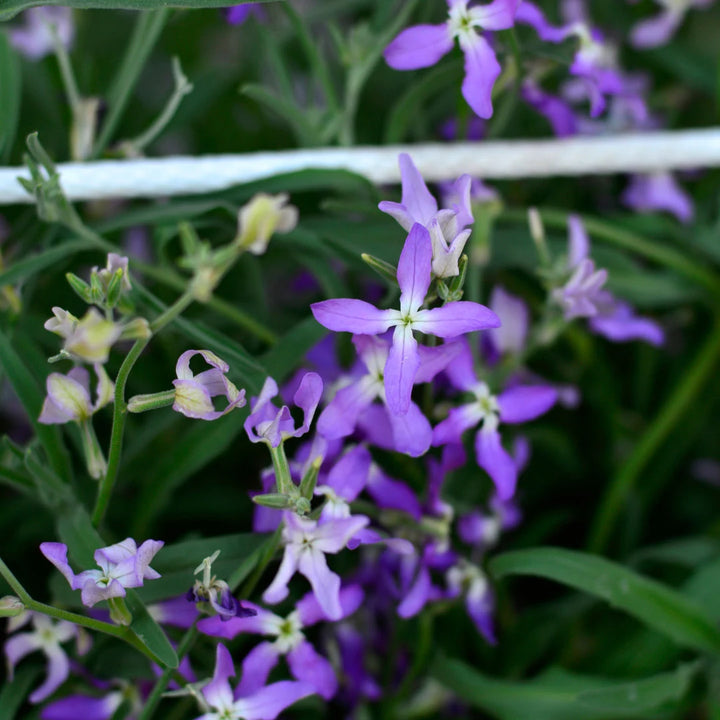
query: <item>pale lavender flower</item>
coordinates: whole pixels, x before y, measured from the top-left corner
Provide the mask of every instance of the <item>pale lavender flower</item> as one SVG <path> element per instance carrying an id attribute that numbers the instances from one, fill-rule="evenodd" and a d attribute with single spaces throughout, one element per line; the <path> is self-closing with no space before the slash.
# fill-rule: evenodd
<path id="1" fill-rule="evenodd" d="M 465 58 L 465 78 L 462 85 L 462 94 L 475 113 L 485 119 L 492 115 L 492 88 L 502 69 L 491 46 L 479 31 L 491 31 L 507 29 L 513 26 L 515 16 L 520 0 L 496 0 L 486 5 L 470 5 L 469 0 L 448 0 L 449 17 L 446 23 L 438 25 L 418 25 L 403 30 L 385 49 L 384 56 L 388 65 L 398 70 L 411 70 L 432 66 L 451 50 L 456 37 Z"/>
<path id="2" fill-rule="evenodd" d="M 74 34 L 74 24 L 72 18 L 72 10 L 68 7 L 58 7 L 44 6 L 29 9 L 23 14 L 24 26 L 12 27 L 9 34 L 11 44 L 20 52 L 31 60 L 37 60 L 54 51 L 54 45 L 52 31 L 53 26 L 59 42 L 67 49 L 72 42 Z"/>
<path id="3" fill-rule="evenodd" d="M 655 0 L 663 8 L 657 16 L 640 21 L 631 31 L 631 44 L 637 48 L 651 48 L 663 45 L 669 40 L 679 27 L 688 11 L 693 7 L 700 8 L 706 7 L 712 4 L 715 0 Z"/>
<path id="4" fill-rule="evenodd" d="M 463 597 L 467 612 L 477 629 L 485 638 L 489 644 L 496 644 L 497 640 L 494 632 L 492 616 L 494 608 L 494 598 L 486 577 L 482 571 L 476 566 L 462 560 L 447 571 L 446 578 L 448 589 L 448 597 Z"/>
<path id="5" fill-rule="evenodd" d="M 97 378 L 96 401 L 92 403 L 90 395 L 90 377 L 88 371 L 81 367 L 75 367 L 65 375 L 58 373 L 51 373 L 46 380 L 47 395 L 44 401 L 38 421 L 43 424 L 63 424 L 72 421 L 82 423 L 86 421 L 98 410 L 110 402 L 113 397 L 114 387 L 103 367 L 99 364 L 95 364 L 94 368 Z"/>
<path id="6" fill-rule="evenodd" d="M 314 687 L 304 682 L 282 681 L 260 688 L 249 694 L 234 692 L 228 680 L 236 674 L 231 656 L 224 644 L 218 644 L 216 654 L 216 665 L 212 680 L 202 688 L 202 694 L 207 704 L 214 711 L 206 712 L 195 720 L 273 720 L 284 710 L 297 701 L 314 693 Z"/>
<path id="7" fill-rule="evenodd" d="M 309 593 L 297 602 L 295 610 L 283 618 L 257 605 L 249 604 L 256 613 L 253 618 L 236 618 L 224 623 L 216 618 L 203 619 L 197 624 L 200 631 L 210 636 L 231 639 L 242 633 L 258 634 L 274 639 L 261 643 L 252 649 L 243 662 L 242 679 L 236 691 L 242 694 L 251 694 L 264 686 L 270 673 L 283 655 L 286 659 L 292 676 L 297 680 L 311 685 L 320 696 L 327 700 L 333 697 L 337 690 L 337 678 L 330 662 L 315 650 L 312 644 L 305 638 L 304 629 L 327 619 L 313 594 Z M 363 599 L 363 592 L 357 585 L 341 589 L 339 597 L 343 619 L 357 610 Z"/>
<path id="8" fill-rule="evenodd" d="M 474 371 L 472 356 L 468 346 L 446 371 L 455 387 L 474 396 L 474 401 L 451 409 L 447 418 L 435 427 L 433 433 L 433 445 L 455 444 L 460 442 L 462 434 L 467 430 L 481 424 L 475 438 L 476 463 L 488 473 L 495 484 L 499 499 L 506 500 L 514 495 L 518 472 L 518 466 L 514 459 L 503 447 L 499 430 L 500 424 L 519 424 L 535 419 L 549 410 L 558 399 L 557 390 L 549 385 L 515 385 L 496 395 L 492 394 L 486 383 L 479 380 Z"/>
<path id="9" fill-rule="evenodd" d="M 602 289 L 588 272 L 587 268 L 594 268 L 594 263 L 589 259 L 590 247 L 590 240 L 580 218 L 576 216 L 569 216 L 569 246 L 567 266 L 573 274 L 569 282 L 563 287 L 553 291 L 555 299 L 564 307 L 566 319 L 583 316 L 588 317 L 590 329 L 614 342 L 623 342 L 637 339 L 658 346 L 664 343 L 664 333 L 661 327 L 652 320 L 636 316 L 629 304 L 617 299 L 609 292 Z M 572 282 L 580 272 L 585 281 Z M 606 271 L 596 271 L 596 276 Z"/>
<path id="10" fill-rule="evenodd" d="M 558 43 L 571 36 L 576 37 L 579 41 L 579 46 L 569 70 L 571 74 L 582 80 L 583 91 L 590 103 L 590 115 L 597 118 L 606 108 L 606 96 L 623 94 L 625 90 L 625 80 L 618 67 L 616 47 L 606 41 L 599 29 L 590 27 L 586 20 L 576 19 L 561 26 L 554 26 L 547 21 L 543 13 L 534 3 L 523 0 L 516 14 L 516 21 L 533 26 L 541 39 L 547 42 Z"/>
<path id="11" fill-rule="evenodd" d="M 318 432 L 330 440 L 351 435 L 359 423 L 362 427 L 363 416 L 377 398 L 386 404 L 383 374 L 388 357 L 390 346 L 386 339 L 367 335 L 353 335 L 353 342 L 367 372 L 340 388 L 319 417 L 317 426 Z M 380 432 L 386 435 L 383 445 L 415 457 L 424 454 L 430 446 L 432 430 L 428 421 L 418 406 L 412 400 L 405 415 L 397 415 L 388 409 Z M 418 346 L 420 364 L 414 380 L 415 384 L 429 382 L 459 353 L 460 347 L 453 343 L 435 347 Z M 372 413 L 371 428 L 377 424 L 377 413 Z M 386 433 L 388 424 L 390 433 Z"/>
<path id="12" fill-rule="evenodd" d="M 399 156 L 402 191 L 401 203 L 382 201 L 378 206 L 380 210 L 392 216 L 406 231 L 410 231 L 414 223 L 418 223 L 426 227 L 430 234 L 433 252 L 432 271 L 436 277 L 452 277 L 459 274 L 458 262 L 471 231 L 466 227 L 473 222 L 471 203 L 472 178 L 468 175 L 464 175 L 454 182 L 447 194 L 451 197 L 450 207 L 439 210 L 437 202 L 428 189 L 422 177 L 408 154 L 402 152 Z"/>
<path id="13" fill-rule="evenodd" d="M 659 172 L 650 174 L 636 174 L 631 176 L 630 183 L 623 193 L 622 202 L 629 207 L 640 212 L 666 211 L 674 215 L 680 222 L 688 223 L 693 219 L 694 211 L 692 200 L 669 172 Z"/>
<path id="14" fill-rule="evenodd" d="M 60 645 L 72 639 L 76 640 L 78 654 L 84 654 L 89 649 L 90 641 L 89 636 L 72 623 L 65 621 L 55 621 L 44 615 L 28 611 L 8 620 L 8 632 L 13 633 L 31 621 L 32 631 L 14 634 L 5 642 L 4 651 L 8 666 L 8 681 L 12 681 L 15 667 L 20 660 L 32 652 L 39 650 L 44 653 L 47 659 L 47 674 L 44 682 L 29 695 L 30 703 L 39 703 L 48 697 L 68 678 L 70 671 L 70 661 Z"/>
<path id="15" fill-rule="evenodd" d="M 397 277 L 401 292 L 399 310 L 381 310 L 362 300 L 350 299 L 332 299 L 310 305 L 316 320 L 329 329 L 371 335 L 380 334 L 395 326 L 393 341 L 383 372 L 387 405 L 394 414 L 405 414 L 409 411 L 412 389 L 420 364 L 417 342 L 414 337 L 414 331 L 432 334 L 442 338 L 455 338 L 465 333 L 500 326 L 500 321 L 492 311 L 480 304 L 464 301 L 450 302 L 435 309 L 421 309 L 431 280 L 432 247 L 428 230 L 417 222 L 412 227 L 399 259 Z"/>
<path id="16" fill-rule="evenodd" d="M 229 370 L 229 365 L 209 350 L 189 350 L 181 354 L 176 365 L 177 379 L 172 382 L 175 388 L 174 410 L 190 418 L 212 421 L 226 414 L 236 407 L 243 407 L 245 403 L 245 389 L 239 390 L 225 375 Z M 190 359 L 199 354 L 212 368 L 195 375 L 190 368 Z M 217 396 L 224 396 L 229 403 L 223 410 L 215 410 L 211 399 Z"/>
<path id="17" fill-rule="evenodd" d="M 488 330 L 482 337 L 483 349 L 493 362 L 505 355 L 515 355 L 520 356 L 525 350 L 529 327 L 529 312 L 526 304 L 522 299 L 509 293 L 502 287 L 498 285 L 493 288 L 488 306 L 502 319 L 502 324 L 499 328 Z"/>
<path id="18" fill-rule="evenodd" d="M 283 440 L 292 437 L 299 437 L 307 433 L 323 391 L 323 381 L 317 373 L 309 372 L 304 375 L 294 396 L 294 404 L 303 411 L 303 423 L 297 429 L 289 409 L 285 404 L 279 409 L 270 402 L 278 393 L 278 386 L 274 379 L 267 377 L 259 396 L 253 399 L 251 405 L 252 411 L 244 423 L 244 428 L 252 443 L 263 442 L 277 448 Z"/>
<path id="19" fill-rule="evenodd" d="M 95 551 L 94 558 L 101 570 L 85 570 L 75 575 L 67 560 L 67 547 L 64 543 L 45 542 L 40 545 L 41 552 L 64 576 L 73 590 L 81 589 L 81 600 L 86 606 L 91 607 L 99 601 L 126 596 L 126 588 L 135 588 L 143 585 L 144 580 L 156 579 L 161 576 L 149 566 L 155 554 L 165 545 L 163 541 L 147 540 L 138 547 L 132 538 L 128 538 L 121 542 Z"/>
<path id="20" fill-rule="evenodd" d="M 363 516 L 327 521 L 321 524 L 313 520 L 301 518 L 290 512 L 284 512 L 284 524 L 282 536 L 285 545 L 283 558 L 274 580 L 262 596 L 264 601 L 270 604 L 275 604 L 283 600 L 288 594 L 288 582 L 297 571 L 303 574 L 310 582 L 318 602 L 327 617 L 334 620 L 343 616 L 340 601 L 341 578 L 329 569 L 325 555 L 339 553 L 357 533 L 369 523 L 368 518 Z"/>

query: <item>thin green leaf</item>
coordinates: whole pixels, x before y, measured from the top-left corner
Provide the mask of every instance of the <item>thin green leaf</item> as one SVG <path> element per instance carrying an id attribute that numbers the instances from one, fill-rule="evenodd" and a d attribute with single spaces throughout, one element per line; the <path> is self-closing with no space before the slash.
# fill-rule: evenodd
<path id="1" fill-rule="evenodd" d="M 36 666 L 23 667 L 15 674 L 12 682 L 7 682 L 0 693 L 0 720 L 14 720 L 18 711 L 23 704 L 31 689 L 40 675 L 40 668 Z"/>
<path id="2" fill-rule="evenodd" d="M 97 249 L 90 246 L 86 240 L 67 241 L 61 245 L 30 256 L 16 262 L 0 273 L 0 286 L 13 284 L 30 277 L 50 267 L 56 266 L 61 261 L 80 252 L 89 251 L 97 252 Z"/>
<path id="3" fill-rule="evenodd" d="M 580 693 L 577 698 L 580 703 L 605 712 L 616 712 L 626 714 L 633 712 L 649 712 L 671 702 L 681 699 L 687 691 L 693 677 L 701 666 L 697 662 L 680 665 L 675 671 L 663 673 L 645 679 L 612 686 L 607 688 L 587 690 Z"/>
<path id="4" fill-rule="evenodd" d="M 601 557 L 560 548 L 542 547 L 505 553 L 495 557 L 489 564 L 490 571 L 497 579 L 509 575 L 528 575 L 550 579 L 606 600 L 615 608 L 626 612 L 648 626 L 670 638 L 682 646 L 720 654 L 720 632 L 711 618 L 693 601 L 657 581 L 645 577 Z"/>
<path id="5" fill-rule="evenodd" d="M 0 34 L 0 163 L 7 163 L 15 140 L 17 129 L 21 99 L 21 77 L 19 60 L 16 52 L 10 44 L 8 37 L 4 34 Z"/>
<path id="6" fill-rule="evenodd" d="M 630 683 L 617 684 L 607 679 L 572 674 L 559 668 L 554 668 L 531 680 L 512 682 L 486 676 L 460 661 L 440 656 L 431 667 L 432 676 L 466 702 L 503 720 L 516 720 L 521 717 L 536 720 L 606 720 L 642 715 L 683 698 L 698 664 L 682 665 L 675 671 Z"/>
<path id="7" fill-rule="evenodd" d="M 54 426 L 40 424 L 37 419 L 40 414 L 43 401 L 43 394 L 23 361 L 13 348 L 10 339 L 4 332 L 0 329 L 0 364 L 27 414 L 36 434 L 46 453 L 53 469 L 62 479 L 67 481 L 71 476 L 69 458 L 63 445 L 58 428 Z"/>
<path id="8" fill-rule="evenodd" d="M 5 0 L 5 5 L 0 10 L 0 21 L 9 20 L 18 13 L 25 9 L 42 5 L 47 6 L 67 6 L 79 9 L 97 9 L 112 10 L 116 9 L 129 10 L 152 10 L 164 8 L 215 8 L 227 6 L 227 0 Z M 254 2 L 270 2 L 274 0 L 254 0 Z"/>

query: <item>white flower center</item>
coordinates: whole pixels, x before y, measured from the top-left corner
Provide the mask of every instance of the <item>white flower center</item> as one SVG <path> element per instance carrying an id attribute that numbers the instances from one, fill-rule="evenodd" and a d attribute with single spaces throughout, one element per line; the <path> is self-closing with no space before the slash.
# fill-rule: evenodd
<path id="1" fill-rule="evenodd" d="M 490 393 L 487 383 L 481 382 L 472 390 L 476 398 L 476 402 L 483 420 L 483 430 L 492 431 L 496 430 L 499 424 L 499 406 L 496 397 Z"/>

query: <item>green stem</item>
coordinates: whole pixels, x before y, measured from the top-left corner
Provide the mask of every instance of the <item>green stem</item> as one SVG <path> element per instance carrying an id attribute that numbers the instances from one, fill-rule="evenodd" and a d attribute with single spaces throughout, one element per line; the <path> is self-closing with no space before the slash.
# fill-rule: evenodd
<path id="1" fill-rule="evenodd" d="M 27 609 L 56 619 L 70 622 L 83 627 L 115 637 L 124 641 L 141 652 L 153 662 L 157 662 L 157 658 L 149 650 L 137 637 L 133 631 L 126 627 L 121 627 L 75 613 L 60 609 L 37 601 L 32 598 L 6 564 L 0 558 L 0 574 L 4 578 Z"/>
<path id="2" fill-rule="evenodd" d="M 133 153 L 141 153 L 165 128 L 173 118 L 183 98 L 192 91 L 193 87 L 183 73 L 178 59 L 173 57 L 173 71 L 175 87 L 171 96 L 160 114 L 145 132 L 134 139 L 127 141 L 126 145 L 130 148 Z"/>
<path id="3" fill-rule="evenodd" d="M 146 701 L 140 714 L 138 720 L 148 720 L 152 717 L 158 705 L 167 686 L 175 671 L 171 669 L 166 669 L 158 679 Z M 183 636 L 177 648 L 177 652 L 178 660 L 181 661 L 189 651 L 197 638 L 198 632 L 194 624 Z"/>
<path id="4" fill-rule="evenodd" d="M 97 158 L 104 150 L 112 138 L 119 122 L 132 95 L 132 91 L 157 40 L 170 14 L 170 8 L 161 8 L 156 10 L 138 14 L 138 19 L 133 34 L 122 61 L 117 75 L 108 95 L 109 110 L 92 153 L 92 158 Z"/>
<path id="5" fill-rule="evenodd" d="M 682 381 L 676 387 L 642 437 L 629 458 L 612 480 L 598 511 L 592 528 L 588 545 L 591 552 L 601 554 L 606 547 L 624 504 L 646 466 L 653 456 L 667 439 L 675 426 L 680 422 L 708 381 L 716 371 L 720 356 L 720 316 L 716 318 L 712 333 L 686 371 Z"/>
<path id="6" fill-rule="evenodd" d="M 96 501 L 92 516 L 92 523 L 97 528 L 102 521 L 118 474 L 125 422 L 127 415 L 127 406 L 125 400 L 125 389 L 128 377 L 136 362 L 149 342 L 150 337 L 138 339 L 134 344 L 120 367 L 115 384 L 113 418 L 108 459 L 107 471 L 100 483 Z M 149 325 L 153 335 L 157 333 L 185 310 L 193 301 L 192 295 L 184 294 Z"/>
<path id="7" fill-rule="evenodd" d="M 50 30 L 55 54 L 57 59 L 61 77 L 67 98 L 74 118 L 79 111 L 81 103 L 81 98 L 75 78 L 69 56 L 57 33 L 55 26 L 50 23 Z"/>
<path id="8" fill-rule="evenodd" d="M 276 484 L 277 492 L 284 495 L 292 493 L 296 488 L 291 478 L 291 474 L 287 457 L 284 449 L 284 445 L 282 442 L 276 447 L 269 446 L 276 479 Z"/>

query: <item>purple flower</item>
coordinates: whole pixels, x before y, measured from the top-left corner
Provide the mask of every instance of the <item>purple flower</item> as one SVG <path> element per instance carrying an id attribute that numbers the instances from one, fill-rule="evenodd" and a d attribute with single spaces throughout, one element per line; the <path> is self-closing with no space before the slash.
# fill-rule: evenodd
<path id="1" fill-rule="evenodd" d="M 292 675 L 297 680 L 311 685 L 320 696 L 327 700 L 335 695 L 337 688 L 337 678 L 330 662 L 315 650 L 305 637 L 304 629 L 327 619 L 313 594 L 309 593 L 298 602 L 294 611 L 284 618 L 256 605 L 252 606 L 256 613 L 253 618 L 237 618 L 224 623 L 215 618 L 201 620 L 198 624 L 199 631 L 211 636 L 232 639 L 241 633 L 257 634 L 274 638 L 273 642 L 262 642 L 250 651 L 243 662 L 242 679 L 237 689 L 243 694 L 249 694 L 264 686 L 271 671 L 277 664 L 280 657 L 285 656 Z M 342 609 L 342 619 L 357 611 L 363 599 L 363 592 L 357 585 L 341 589 L 339 598 Z"/>
<path id="2" fill-rule="evenodd" d="M 631 44 L 638 48 L 648 48 L 657 47 L 666 43 L 675 32 L 682 22 L 686 13 L 693 7 L 708 7 L 714 0 L 656 0 L 663 8 L 659 15 L 639 22 L 631 31 Z"/>
<path id="3" fill-rule="evenodd" d="M 472 356 L 468 346 L 447 370 L 454 387 L 474 395 L 474 401 L 451 409 L 447 418 L 435 427 L 433 433 L 433 445 L 460 443 L 462 435 L 466 430 L 481 424 L 475 439 L 475 449 L 477 462 L 490 476 L 495 484 L 499 498 L 505 501 L 513 496 L 517 480 L 518 468 L 514 458 L 503 448 L 498 428 L 501 423 L 517 424 L 533 420 L 548 411 L 557 402 L 557 390 L 547 385 L 516 385 L 494 396 L 487 385 L 478 379 L 474 371 Z"/>
<path id="4" fill-rule="evenodd" d="M 64 576 L 73 590 L 80 589 L 83 604 L 90 607 L 102 600 L 126 596 L 125 588 L 134 588 L 142 586 L 144 580 L 156 579 L 161 576 L 149 566 L 155 554 L 165 545 L 163 541 L 147 540 L 138 547 L 133 539 L 128 538 L 121 542 L 95 551 L 94 558 L 101 570 L 87 570 L 77 574 L 73 572 L 67 560 L 67 546 L 61 543 L 45 542 L 40 545 L 41 552 Z"/>
<path id="5" fill-rule="evenodd" d="M 529 312 L 527 306 L 523 300 L 509 293 L 500 285 L 494 287 L 490 297 L 489 307 L 501 318 L 502 324 L 499 328 L 488 330 L 482 337 L 483 348 L 490 361 L 494 362 L 501 357 L 507 355 L 515 355 L 520 356 L 525 350 L 529 327 Z"/>
<path id="6" fill-rule="evenodd" d="M 339 553 L 357 533 L 369 523 L 368 518 L 363 516 L 327 521 L 321 524 L 316 521 L 302 518 L 290 512 L 285 512 L 282 537 L 285 544 L 283 558 L 277 573 L 273 581 L 263 594 L 263 600 L 270 604 L 275 604 L 283 600 L 288 594 L 288 582 L 297 571 L 303 574 L 310 582 L 320 607 L 328 618 L 335 620 L 342 616 L 342 607 L 340 601 L 340 577 L 328 568 L 325 555 Z"/>
<path id="7" fill-rule="evenodd" d="M 176 366 L 177 379 L 172 382 L 175 388 L 174 410 L 190 418 L 208 420 L 214 420 L 226 414 L 236 407 L 243 407 L 245 403 L 245 389 L 239 390 L 226 376 L 230 366 L 209 350 L 188 350 L 179 357 Z M 190 368 L 190 359 L 199 354 L 212 368 L 195 375 Z M 220 411 L 214 409 L 212 398 L 221 395 L 227 399 L 228 405 Z"/>
<path id="8" fill-rule="evenodd" d="M 471 194 L 472 180 L 469 175 L 464 175 L 452 184 L 452 189 L 447 193 L 451 198 L 451 208 L 438 210 L 437 202 L 428 189 L 422 177 L 408 154 L 402 152 L 399 156 L 402 186 L 402 202 L 381 201 L 378 206 L 380 210 L 392 216 L 408 232 L 416 222 L 422 225 L 430 232 L 433 253 L 432 270 L 436 277 L 452 277 L 459 274 L 458 262 L 471 230 L 465 228 L 474 221 L 471 205 Z"/>
<path id="9" fill-rule="evenodd" d="M 449 597 L 458 597 L 463 595 L 467 612 L 477 629 L 490 644 L 496 644 L 497 640 L 493 629 L 492 615 L 494 608 L 494 599 L 487 579 L 478 567 L 464 561 L 461 561 L 447 571 L 446 576 Z"/>
<path id="10" fill-rule="evenodd" d="M 225 16 L 228 23 L 234 25 L 239 25 L 243 23 L 253 14 L 258 18 L 264 18 L 264 11 L 259 4 L 252 2 L 245 2 L 229 7 L 225 9 Z"/>
<path id="11" fill-rule="evenodd" d="M 127 699 L 126 694 L 121 690 L 115 690 L 106 693 L 103 697 L 94 697 L 76 694 L 68 696 L 53 702 L 42 709 L 40 717 L 44 720 L 77 720 L 81 718 L 85 720 L 110 720 L 119 707 Z"/>
<path id="12" fill-rule="evenodd" d="M 265 442 L 272 447 L 278 447 L 283 440 L 292 437 L 299 437 L 307 433 L 323 391 L 323 381 L 317 373 L 309 372 L 304 375 L 294 396 L 294 404 L 303 410 L 303 424 L 297 429 L 288 407 L 284 405 L 279 409 L 269 401 L 279 393 L 277 383 L 271 378 L 267 377 L 259 396 L 251 402 L 252 411 L 244 423 L 244 428 L 252 443 Z"/>
<path id="13" fill-rule="evenodd" d="M 317 426 L 318 432 L 330 439 L 342 438 L 352 434 L 358 424 L 364 428 L 363 419 L 375 399 L 379 399 L 386 403 L 383 373 L 387 362 L 390 346 L 386 339 L 365 335 L 354 335 L 353 341 L 362 362 L 368 372 L 340 388 L 319 417 Z M 370 414 L 371 420 L 367 428 L 371 433 L 371 440 L 380 439 L 382 447 L 387 447 L 415 457 L 424 454 L 430 446 L 432 430 L 428 421 L 418 406 L 411 401 L 407 412 L 403 415 L 396 415 L 390 411 Z M 420 365 L 413 383 L 428 382 L 458 354 L 460 347 L 453 343 L 435 347 L 418 346 Z"/>
<path id="14" fill-rule="evenodd" d="M 31 60 L 37 60 L 54 51 L 53 28 L 61 45 L 68 48 L 72 42 L 74 34 L 74 27 L 71 8 L 67 7 L 33 7 L 23 14 L 24 25 L 10 29 L 10 42 L 16 49 Z"/>
<path id="15" fill-rule="evenodd" d="M 631 176 L 630 183 L 623 193 L 622 202 L 629 207 L 640 212 L 666 211 L 674 215 L 680 222 L 688 223 L 693 219 L 694 211 L 692 200 L 688 195 L 679 185 L 671 173 L 665 172 L 658 172 L 650 174 L 636 174 Z"/>
<path id="16" fill-rule="evenodd" d="M 479 30 L 495 31 L 512 27 L 520 0 L 496 0 L 486 5 L 469 7 L 469 0 L 448 0 L 449 17 L 446 23 L 439 25 L 420 25 L 407 28 L 396 37 L 385 50 L 384 55 L 388 65 L 398 70 L 410 70 L 432 66 L 451 50 L 456 37 L 465 57 L 465 78 L 462 85 L 462 94 L 475 113 L 483 118 L 489 118 L 493 113 L 491 93 L 494 83 L 500 73 L 501 69 L 494 52 L 487 40 L 479 34 Z"/>
<path id="17" fill-rule="evenodd" d="M 432 248 L 429 234 L 426 228 L 416 222 L 410 231 L 398 263 L 397 277 L 401 292 L 399 310 L 381 310 L 362 300 L 350 299 L 333 299 L 313 304 L 311 308 L 316 320 L 330 330 L 372 335 L 380 334 L 395 326 L 393 344 L 384 367 L 384 381 L 387 405 L 393 414 L 406 414 L 410 408 L 412 388 L 420 365 L 417 343 L 412 332 L 418 331 L 444 338 L 453 338 L 465 333 L 500 326 L 500 321 L 492 311 L 479 304 L 465 301 L 451 302 L 435 309 L 421 309 L 431 281 Z"/>
<path id="18" fill-rule="evenodd" d="M 12 681 L 15 667 L 20 660 L 32 652 L 39 650 L 43 652 L 47 659 L 47 676 L 42 685 L 33 691 L 29 697 L 30 703 L 39 703 L 51 695 L 69 677 L 70 665 L 67 655 L 60 644 L 76 638 L 78 654 L 84 654 L 89 648 L 90 638 L 74 624 L 66 621 L 53 621 L 45 615 L 28 611 L 8 620 L 8 632 L 13 632 L 31 622 L 33 627 L 33 631 L 14 634 L 5 642 L 4 651 L 8 666 L 8 681 Z"/>
<path id="19" fill-rule="evenodd" d="M 618 68 L 616 49 L 606 41 L 599 30 L 589 27 L 586 21 L 577 19 L 559 27 L 551 25 L 537 6 L 527 0 L 523 0 L 517 12 L 516 21 L 531 25 L 536 31 L 541 39 L 547 42 L 558 43 L 571 36 L 578 37 L 579 47 L 570 66 L 570 73 L 582 81 L 583 92 L 590 101 L 590 115 L 595 118 L 606 109 L 606 95 L 619 95 L 625 91 L 625 81 Z"/>
<path id="20" fill-rule="evenodd" d="M 218 644 L 216 654 L 216 665 L 212 680 L 202 688 L 202 694 L 206 702 L 216 712 L 207 712 L 195 720 L 273 720 L 285 709 L 297 701 L 314 693 L 313 687 L 305 683 L 288 681 L 277 682 L 246 694 L 233 690 L 228 680 L 236 674 L 231 656 L 224 644 Z"/>
<path id="21" fill-rule="evenodd" d="M 614 342 L 622 342 L 639 339 L 654 345 L 661 345 L 664 341 L 664 332 L 658 324 L 651 320 L 636 316 L 628 304 L 616 299 L 610 292 L 601 289 L 597 279 L 604 270 L 594 271 L 594 262 L 589 259 L 590 247 L 590 240 L 580 218 L 576 216 L 568 216 L 569 246 L 567 266 L 574 273 L 566 285 L 553 291 L 553 297 L 564 307 L 566 320 L 575 317 L 588 317 L 590 328 L 595 332 Z"/>

